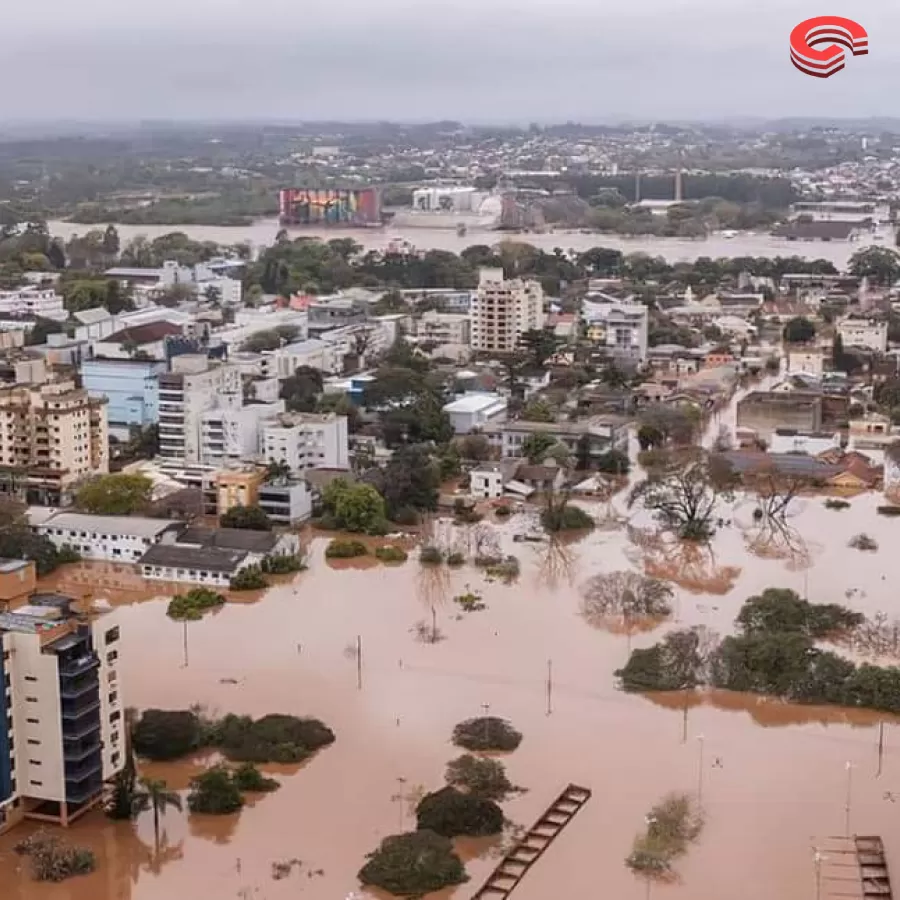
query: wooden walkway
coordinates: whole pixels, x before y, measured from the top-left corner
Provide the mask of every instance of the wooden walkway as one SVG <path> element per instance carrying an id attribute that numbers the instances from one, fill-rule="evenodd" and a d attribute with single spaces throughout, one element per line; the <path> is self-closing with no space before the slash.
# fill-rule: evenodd
<path id="1" fill-rule="evenodd" d="M 856 835 L 851 837 L 834 837 L 824 839 L 816 848 L 818 855 L 817 868 L 818 894 L 822 900 L 892 900 L 892 892 L 883 843 L 881 837 Z"/>
<path id="2" fill-rule="evenodd" d="M 511 893 L 559 834 L 591 797 L 591 790 L 572 784 L 568 786 L 534 824 L 517 844 L 501 861 L 479 890 L 473 895 L 472 900 L 503 900 Z"/>

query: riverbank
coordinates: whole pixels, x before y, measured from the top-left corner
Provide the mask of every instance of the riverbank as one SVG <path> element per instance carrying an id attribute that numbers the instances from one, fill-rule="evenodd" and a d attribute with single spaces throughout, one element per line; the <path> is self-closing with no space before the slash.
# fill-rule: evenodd
<path id="1" fill-rule="evenodd" d="M 292 236 L 305 236 L 323 239 L 348 238 L 355 240 L 366 250 L 383 250 L 399 241 L 407 241 L 420 250 L 445 250 L 458 253 L 467 247 L 478 244 L 493 244 L 505 239 L 526 242 L 551 253 L 557 247 L 578 252 L 600 246 L 632 253 L 640 252 L 665 258 L 669 263 L 691 262 L 699 257 L 790 256 L 829 260 L 840 268 L 845 267 L 852 254 L 868 246 L 894 246 L 893 234 L 883 233 L 880 242 L 869 238 L 855 242 L 794 242 L 773 238 L 770 234 L 740 233 L 733 237 L 717 234 L 701 239 L 634 237 L 576 231 L 560 231 L 514 235 L 495 231 L 470 229 L 464 237 L 451 230 L 416 228 L 400 229 L 387 226 L 373 229 L 289 229 Z M 123 244 L 141 234 L 151 239 L 179 230 L 197 241 L 211 241 L 224 245 L 248 242 L 255 251 L 273 243 L 280 228 L 277 218 L 259 220 L 250 226 L 228 226 L 116 225 Z M 74 236 L 105 225 L 87 226 L 69 222 L 51 221 L 48 226 L 52 235 L 67 240 Z"/>

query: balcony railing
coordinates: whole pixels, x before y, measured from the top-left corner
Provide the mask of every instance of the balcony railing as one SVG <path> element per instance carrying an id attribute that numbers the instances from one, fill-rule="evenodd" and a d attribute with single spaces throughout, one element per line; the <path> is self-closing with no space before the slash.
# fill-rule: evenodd
<path id="1" fill-rule="evenodd" d="M 99 716 L 93 719 L 73 720 L 63 722 L 63 735 L 64 745 L 84 740 L 99 732 L 101 728 Z"/>
<path id="2" fill-rule="evenodd" d="M 98 668 L 100 664 L 99 659 L 96 654 L 92 653 L 76 658 L 63 661 L 61 660 L 59 664 L 59 672 L 61 677 L 74 677 L 89 671 L 94 668 Z"/>
<path id="3" fill-rule="evenodd" d="M 85 739 L 80 741 L 65 741 L 63 749 L 63 757 L 66 764 L 76 764 L 81 762 L 88 757 L 102 750 L 102 742 L 95 736 L 89 736 L 89 739 Z"/>
<path id="4" fill-rule="evenodd" d="M 84 702 L 67 703 L 64 701 L 61 705 L 61 716 L 63 720 L 75 721 L 99 709 L 100 705 L 99 697 L 93 697 Z"/>
<path id="5" fill-rule="evenodd" d="M 94 673 L 93 677 L 87 677 L 79 680 L 69 679 L 64 679 L 60 687 L 60 697 L 64 700 L 75 700 L 82 696 L 91 692 L 97 692 L 99 685 L 99 679 Z"/>
<path id="6" fill-rule="evenodd" d="M 96 778 L 92 780 L 72 787 L 67 784 L 66 789 L 66 802 L 74 804 L 82 804 L 94 798 L 103 791 L 103 782 L 102 778 Z"/>
<path id="7" fill-rule="evenodd" d="M 91 778 L 91 776 L 102 773 L 102 758 L 99 752 L 93 757 L 78 765 L 69 766 L 65 766 L 65 778 L 67 785 L 76 786 Z"/>

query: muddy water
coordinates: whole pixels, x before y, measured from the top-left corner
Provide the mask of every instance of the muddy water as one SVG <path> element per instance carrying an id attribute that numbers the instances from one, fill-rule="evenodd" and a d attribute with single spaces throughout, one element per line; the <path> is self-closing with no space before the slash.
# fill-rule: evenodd
<path id="1" fill-rule="evenodd" d="M 488 581 L 471 567 L 428 577 L 414 558 L 401 567 L 332 568 L 323 559 L 324 539 L 313 541 L 311 569 L 248 603 L 234 603 L 188 627 L 188 665 L 184 666 L 184 629 L 165 617 L 166 598 L 114 567 L 75 568 L 60 581 L 122 606 L 123 673 L 130 706 L 182 707 L 197 701 L 213 711 L 259 714 L 275 711 L 319 716 L 335 729 L 339 740 L 301 768 L 272 769 L 283 788 L 250 804 L 239 816 L 215 819 L 166 813 L 164 850 L 154 859 L 151 818 L 144 816 L 135 824 L 109 823 L 98 813 L 73 828 L 70 837 L 97 850 L 98 872 L 57 886 L 33 884 L 11 851 L 14 835 L 0 839 L 1 900 L 170 900 L 202 895 L 217 898 L 343 898 L 357 886 L 355 875 L 365 856 L 385 836 L 414 822 L 405 796 L 440 786 L 445 763 L 456 754 L 447 740 L 456 721 L 485 712 L 506 716 L 524 732 L 524 742 L 508 759 L 509 777 L 529 791 L 505 805 L 511 819 L 527 826 L 569 781 L 592 787 L 595 796 L 516 891 L 520 900 L 584 896 L 643 897 L 645 890 L 622 864 L 650 806 L 669 790 L 701 791 L 708 822 L 702 838 L 681 864 L 682 884 L 652 889 L 675 898 L 813 898 L 812 838 L 844 832 L 848 761 L 853 764 L 850 792 L 851 829 L 885 835 L 894 870 L 900 872 L 899 843 L 892 841 L 898 810 L 884 792 L 900 792 L 900 727 L 888 722 L 883 775 L 876 779 L 877 717 L 835 709 L 795 708 L 720 693 L 685 707 L 680 697 L 645 698 L 617 693 L 612 672 L 627 659 L 628 639 L 589 627 L 578 614 L 580 585 L 594 573 L 632 565 L 635 550 L 622 532 L 598 532 L 572 544 L 566 553 L 549 555 L 546 547 L 511 543 L 516 520 L 505 527 L 505 549 L 520 556 L 524 571 L 515 586 Z M 768 586 L 792 587 L 814 600 L 843 602 L 869 613 L 883 610 L 897 614 L 900 521 L 875 516 L 878 497 L 868 495 L 840 513 L 825 510 L 821 500 L 800 500 L 792 523 L 812 547 L 809 568 L 751 557 L 737 525 L 719 532 L 709 563 L 739 569 L 733 589 L 721 597 L 679 591 L 674 620 L 651 634 L 634 635 L 632 646 L 648 646 L 670 627 L 701 623 L 725 632 L 744 598 Z M 445 896 L 468 899 L 493 865 L 491 844 L 466 846 L 472 882 Z M 182 792 L 203 760 L 146 769 Z M 488 609 L 463 615 L 451 600 L 468 586 L 482 593 Z M 411 631 L 419 620 L 431 625 L 433 607 L 442 642 L 422 644 Z M 850 537 L 864 530 L 882 544 L 877 554 L 847 548 Z M 281 881 L 271 878 L 273 861 L 303 859 L 304 868 Z M 363 649 L 359 670 L 353 649 L 358 635 Z M 548 711 L 548 660 L 554 674 Z"/>

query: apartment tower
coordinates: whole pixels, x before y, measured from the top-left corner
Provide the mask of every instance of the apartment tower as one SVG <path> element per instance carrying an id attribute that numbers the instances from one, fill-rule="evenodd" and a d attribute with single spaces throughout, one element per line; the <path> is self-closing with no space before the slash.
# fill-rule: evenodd
<path id="1" fill-rule="evenodd" d="M 124 768 L 126 747 L 123 697 L 119 677 L 119 630 L 114 613 L 87 616 L 75 611 L 73 599 L 57 594 L 35 594 L 13 612 L 0 613 L 0 692 L 5 702 L 0 714 L 0 833 L 26 818 L 67 825 L 100 803 L 106 783 Z"/>
<path id="2" fill-rule="evenodd" d="M 543 328 L 545 320 L 543 305 L 543 292 L 540 283 L 518 279 L 505 280 L 501 269 L 480 269 L 478 289 L 471 303 L 471 343 L 474 350 L 503 353 L 516 351 L 520 336 L 526 331 Z"/>

